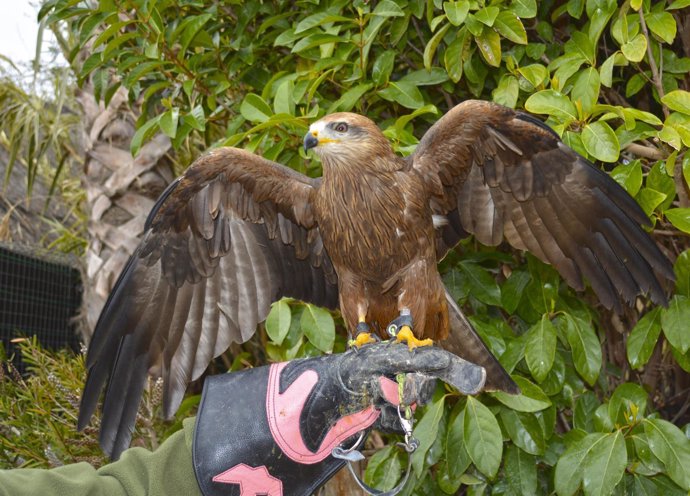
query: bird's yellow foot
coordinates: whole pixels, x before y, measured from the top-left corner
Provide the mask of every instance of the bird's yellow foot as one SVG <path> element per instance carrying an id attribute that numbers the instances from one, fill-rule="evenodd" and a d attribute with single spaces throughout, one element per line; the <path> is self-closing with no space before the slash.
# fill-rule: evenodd
<path id="1" fill-rule="evenodd" d="M 351 347 L 353 346 L 359 348 L 367 344 L 373 344 L 379 342 L 371 333 L 367 332 L 361 332 L 357 334 L 355 339 L 349 341 L 348 343 Z"/>
<path id="2" fill-rule="evenodd" d="M 398 343 L 402 342 L 406 342 L 410 351 L 418 347 L 434 345 L 432 339 L 417 339 L 414 335 L 411 328 L 407 325 L 403 325 L 396 334 L 395 338 Z"/>

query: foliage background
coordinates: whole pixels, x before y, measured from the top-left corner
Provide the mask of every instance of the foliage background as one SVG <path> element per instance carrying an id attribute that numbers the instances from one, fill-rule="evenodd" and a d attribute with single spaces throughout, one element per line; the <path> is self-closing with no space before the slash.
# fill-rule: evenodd
<path id="1" fill-rule="evenodd" d="M 690 16 L 688 0 L 650 2 L 641 0 L 495 1 L 386 0 L 376 1 L 294 1 L 106 0 L 96 3 L 73 0 L 49 0 L 39 15 L 58 34 L 78 84 L 93 88 L 96 97 L 107 102 L 123 90 L 139 116 L 130 149 L 135 156 L 153 136 L 168 135 L 174 150 L 170 167 L 177 174 L 208 147 L 231 145 L 249 149 L 316 177 L 321 165 L 301 152 L 301 139 L 310 122 L 328 112 L 354 110 L 375 119 L 402 155 L 411 152 L 425 129 L 454 104 L 470 98 L 488 99 L 540 115 L 572 147 L 608 172 L 636 198 L 652 221 L 652 234 L 675 265 L 677 281 L 668 308 L 656 308 L 643 298 L 619 316 L 599 306 L 592 292 L 577 293 L 566 286 L 551 267 L 506 246 L 486 249 L 469 238 L 441 264 L 444 279 L 487 343 L 523 389 L 517 398 L 498 393 L 467 399 L 440 387 L 433 402 L 419 413 L 416 435 L 423 442 L 413 461 L 414 472 L 405 494 L 575 494 L 686 494 L 690 486 L 689 396 L 690 346 L 690 254 L 687 250 L 690 227 L 690 157 L 686 154 L 690 141 Z M 344 335 L 339 319 L 320 309 L 291 300 L 276 303 L 264 329 L 253 342 L 232 349 L 227 361 L 250 365 L 343 349 Z M 368 482 L 384 489 L 395 486 L 406 456 L 386 437 L 387 447 L 372 456 L 365 474 Z"/>

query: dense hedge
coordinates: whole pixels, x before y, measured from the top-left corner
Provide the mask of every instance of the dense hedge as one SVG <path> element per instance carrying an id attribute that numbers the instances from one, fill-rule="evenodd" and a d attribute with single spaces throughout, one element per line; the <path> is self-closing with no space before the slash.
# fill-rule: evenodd
<path id="1" fill-rule="evenodd" d="M 688 199 L 690 127 L 688 0 L 670 2 L 586 0 L 552 1 L 518 0 L 472 1 L 406 0 L 309 2 L 301 1 L 102 0 L 94 10 L 75 0 L 49 0 L 40 14 L 70 37 L 75 56 L 86 46 L 92 55 L 74 63 L 81 82 L 89 81 L 106 102 L 123 85 L 142 114 L 131 152 L 158 131 L 169 135 L 177 152 L 179 171 L 209 146 L 234 145 L 252 150 L 311 175 L 320 175 L 320 164 L 300 151 L 301 138 L 309 123 L 326 112 L 353 110 L 375 118 L 400 154 L 410 153 L 426 128 L 452 105 L 469 98 L 489 99 L 538 114 L 573 148 L 612 174 L 639 202 L 653 221 L 655 238 L 675 264 L 677 284 L 668 308 L 654 308 L 644 298 L 619 318 L 599 306 L 591 291 L 576 294 L 549 266 L 505 246 L 490 250 L 469 239 L 441 265 L 445 281 L 484 338 L 521 387 L 524 395 L 486 394 L 475 400 L 441 388 L 434 401 L 419 414 L 416 434 L 423 444 L 414 457 L 414 473 L 406 494 L 453 494 L 463 483 L 470 494 L 586 493 L 685 494 L 690 487 L 690 442 L 686 437 L 690 356 L 690 254 L 686 251 L 690 222 L 690 203 Z M 268 358 L 274 360 L 343 349 L 338 320 L 323 310 L 288 300 L 277 304 L 266 325 Z M 388 489 L 396 483 L 406 455 L 392 445 L 373 455 L 366 472 L 368 482 Z"/>

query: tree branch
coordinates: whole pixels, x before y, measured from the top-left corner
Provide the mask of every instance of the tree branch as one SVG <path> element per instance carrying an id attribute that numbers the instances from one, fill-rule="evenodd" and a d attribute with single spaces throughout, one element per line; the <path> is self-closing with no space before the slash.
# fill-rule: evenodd
<path id="1" fill-rule="evenodd" d="M 642 6 L 639 10 L 640 21 L 642 30 L 647 42 L 647 52 L 649 63 L 653 78 L 653 83 L 657 90 L 660 100 L 664 95 L 662 80 L 653 55 L 651 47 L 651 41 L 644 16 L 643 10 Z M 669 116 L 669 111 L 666 106 L 662 104 L 662 110 L 666 118 Z"/>

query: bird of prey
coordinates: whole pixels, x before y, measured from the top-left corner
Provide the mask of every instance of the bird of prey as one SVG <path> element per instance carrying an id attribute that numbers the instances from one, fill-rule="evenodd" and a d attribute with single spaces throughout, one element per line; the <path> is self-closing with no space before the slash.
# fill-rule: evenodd
<path id="1" fill-rule="evenodd" d="M 234 342 L 246 342 L 269 313 L 271 302 L 287 296 L 340 311 L 350 332 L 384 333 L 391 320 L 400 322 L 417 337 L 443 341 L 450 334 L 454 353 L 487 368 L 487 388 L 517 391 L 515 383 L 486 348 L 443 285 L 436 264 L 468 233 L 485 245 L 497 245 L 504 240 L 554 266 L 571 286 L 582 291 L 587 279 L 605 307 L 621 310 L 621 302 L 632 303 L 638 295 L 647 294 L 654 303 L 666 304 L 665 282 L 674 278 L 672 266 L 641 226 L 650 224 L 642 209 L 615 181 L 565 145 L 551 129 L 532 116 L 486 101 L 467 101 L 454 107 L 428 130 L 411 156 L 398 157 L 382 132 L 369 118 L 350 113 L 332 113 L 311 125 L 304 141 L 305 149 L 313 149 L 321 158 L 324 176 L 314 179 L 238 148 L 218 148 L 201 157 L 162 194 L 146 221 L 143 239 L 120 276 L 102 312 L 87 353 L 88 376 L 82 398 L 78 428 L 85 428 L 105 387 L 100 438 L 103 449 L 115 459 L 128 445 L 148 372 L 163 378 L 163 407 L 166 417 L 176 412 L 188 383 L 201 375 L 211 360 Z"/>

